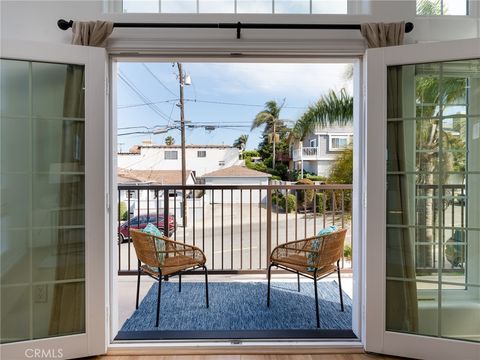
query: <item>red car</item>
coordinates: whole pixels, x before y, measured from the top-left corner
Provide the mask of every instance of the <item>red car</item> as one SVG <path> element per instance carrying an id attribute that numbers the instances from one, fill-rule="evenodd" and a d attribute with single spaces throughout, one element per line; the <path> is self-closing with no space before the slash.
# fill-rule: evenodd
<path id="1" fill-rule="evenodd" d="M 151 223 L 157 227 L 160 231 L 164 232 L 164 218 L 163 214 L 158 216 L 157 220 L 157 214 L 149 214 L 148 217 L 145 213 L 145 215 L 135 216 L 124 222 L 119 226 L 118 237 L 119 235 L 119 241 L 122 242 L 129 239 L 129 228 L 134 229 L 144 229 L 148 223 Z M 176 227 L 175 220 L 173 216 L 168 216 L 168 238 L 175 232 Z"/>

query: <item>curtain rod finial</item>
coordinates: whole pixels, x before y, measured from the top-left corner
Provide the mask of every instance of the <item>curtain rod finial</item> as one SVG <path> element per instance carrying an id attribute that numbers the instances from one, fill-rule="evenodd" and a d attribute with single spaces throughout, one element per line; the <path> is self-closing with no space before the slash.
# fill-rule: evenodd
<path id="1" fill-rule="evenodd" d="M 65 30 L 66 30 L 72 27 L 73 23 L 73 20 L 67 21 L 64 19 L 60 19 L 57 21 L 57 25 L 60 29 Z"/>
<path id="2" fill-rule="evenodd" d="M 409 22 L 405 23 L 405 31 L 406 33 L 410 33 L 414 28 L 414 24 L 412 22 Z"/>

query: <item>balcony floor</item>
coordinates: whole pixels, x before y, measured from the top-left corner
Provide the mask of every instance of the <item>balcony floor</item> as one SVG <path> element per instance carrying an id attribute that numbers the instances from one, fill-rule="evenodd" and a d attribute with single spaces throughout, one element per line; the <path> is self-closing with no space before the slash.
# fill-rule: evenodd
<path id="1" fill-rule="evenodd" d="M 301 278 L 301 292 L 297 293 L 296 275 L 280 273 L 272 275 L 271 309 L 266 308 L 266 292 L 267 286 L 265 275 L 209 275 L 210 308 L 206 310 L 203 276 L 193 275 L 182 277 L 182 292 L 178 293 L 177 277 L 162 285 L 162 305 L 160 317 L 160 328 L 156 328 L 154 323 L 157 286 L 153 280 L 145 276 L 141 278 L 140 301 L 145 300 L 136 313 L 135 310 L 136 276 L 119 276 L 119 326 L 124 331 L 119 332 L 120 339 L 133 338 L 140 338 L 152 339 L 197 336 L 208 338 L 262 337 L 267 330 L 273 338 L 290 337 L 352 337 L 351 327 L 352 281 L 351 274 L 347 273 L 342 275 L 342 287 L 344 294 L 345 312 L 341 313 L 335 274 L 319 281 L 319 291 L 321 330 L 316 329 L 315 320 L 313 280 Z M 298 331 L 296 335 L 289 330 Z"/>

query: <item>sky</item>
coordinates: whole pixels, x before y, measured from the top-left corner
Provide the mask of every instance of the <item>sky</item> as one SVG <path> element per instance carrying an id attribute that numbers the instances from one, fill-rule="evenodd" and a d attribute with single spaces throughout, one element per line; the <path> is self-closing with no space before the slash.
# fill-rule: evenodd
<path id="1" fill-rule="evenodd" d="M 316 102 L 320 96 L 332 89 L 338 91 L 344 87 L 352 94 L 352 81 L 345 78 L 347 64 L 337 64 L 235 63 L 183 63 L 184 72 L 190 76 L 192 85 L 184 87 L 185 107 L 185 117 L 187 124 L 215 126 L 216 130 L 207 130 L 203 128 L 186 128 L 186 144 L 231 145 L 236 138 L 243 134 L 249 134 L 247 149 L 255 149 L 261 140 L 262 128 L 250 131 L 251 125 L 256 114 L 263 109 L 265 102 L 275 100 L 280 103 L 286 100 L 280 116 L 290 126 L 301 116 L 308 106 Z M 178 106 L 179 91 L 178 70 L 176 65 L 171 63 L 143 63 L 127 62 L 118 64 L 117 109 L 118 134 L 126 134 L 134 132 L 148 132 L 143 134 L 118 135 L 119 151 L 126 151 L 132 146 L 140 143 L 144 140 L 150 140 L 158 144 L 164 144 L 165 137 L 171 135 L 175 140 L 175 144 L 181 144 L 180 133 L 178 129 L 169 130 L 167 134 L 151 134 L 153 129 L 177 126 L 180 118 L 180 110 Z"/>

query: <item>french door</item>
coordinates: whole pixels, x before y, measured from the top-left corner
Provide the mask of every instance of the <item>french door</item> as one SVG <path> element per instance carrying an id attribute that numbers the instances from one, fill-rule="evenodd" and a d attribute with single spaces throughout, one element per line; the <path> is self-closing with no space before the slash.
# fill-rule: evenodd
<path id="1" fill-rule="evenodd" d="M 424 359 L 480 359 L 480 39 L 400 46 L 367 50 L 365 72 L 366 83 L 366 173 L 367 183 L 365 265 L 366 272 L 365 319 L 365 347 L 367 351 Z"/>
<path id="2" fill-rule="evenodd" d="M 1 358 L 6 359 L 43 358 L 74 358 L 104 353 L 106 349 L 107 310 L 106 213 L 106 161 L 105 157 L 106 101 L 106 55 L 104 49 L 78 46 L 2 41 L 0 66 L 1 74 L 1 211 L 1 278 Z"/>

